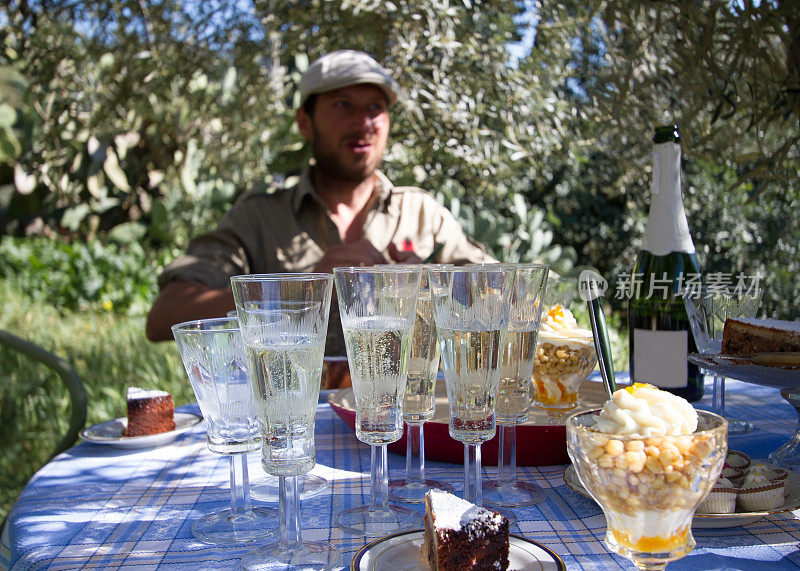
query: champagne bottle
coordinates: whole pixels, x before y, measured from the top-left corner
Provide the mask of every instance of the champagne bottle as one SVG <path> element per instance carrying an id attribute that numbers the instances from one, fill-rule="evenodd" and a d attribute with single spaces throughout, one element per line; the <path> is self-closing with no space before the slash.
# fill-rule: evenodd
<path id="1" fill-rule="evenodd" d="M 631 278 L 628 309 L 630 372 L 631 382 L 647 382 L 692 401 L 700 399 L 704 393 L 703 378 L 698 367 L 688 362 L 688 354 L 697 351 L 691 331 L 681 292 L 690 281 L 699 282 L 700 272 L 681 197 L 680 170 L 680 136 L 676 125 L 655 128 L 652 197 L 643 248 L 638 254 Z"/>

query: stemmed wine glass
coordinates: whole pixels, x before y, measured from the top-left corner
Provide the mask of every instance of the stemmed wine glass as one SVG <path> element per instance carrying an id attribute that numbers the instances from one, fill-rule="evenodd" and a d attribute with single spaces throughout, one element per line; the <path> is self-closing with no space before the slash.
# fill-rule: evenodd
<path id="1" fill-rule="evenodd" d="M 423 520 L 417 511 L 388 503 L 388 483 L 387 444 L 399 440 L 403 430 L 403 408 L 409 356 L 422 268 L 416 266 L 395 266 L 391 267 L 334 267 L 334 274 L 341 319 L 356 405 L 355 430 L 357 439 L 371 446 L 371 497 L 369 505 L 357 506 L 340 512 L 335 519 L 337 526 L 357 535 L 381 535 L 421 526 Z"/>
<path id="2" fill-rule="evenodd" d="M 702 286 L 692 291 L 687 291 L 683 297 L 696 347 L 701 354 L 718 354 L 721 350 L 724 325 L 727 318 L 754 318 L 761 302 L 762 290 L 740 291 L 723 286 L 717 287 Z M 754 429 L 749 421 L 730 419 L 725 416 L 725 375 L 715 374 L 712 399 L 712 411 L 728 420 L 728 435 L 746 435 Z"/>
<path id="3" fill-rule="evenodd" d="M 432 269 L 428 271 L 434 304 L 434 315 L 441 348 L 442 361 L 450 408 L 449 433 L 452 438 L 464 444 L 464 498 L 477 505 L 482 505 L 481 464 L 480 445 L 495 436 L 496 428 L 495 407 L 500 381 L 500 362 L 505 345 L 515 270 L 506 264 L 490 265 Z"/>
<path id="4" fill-rule="evenodd" d="M 250 494 L 252 499 L 259 501 L 271 503 L 278 502 L 280 497 L 279 478 L 266 473 L 263 478 L 251 481 L 250 486 Z M 304 474 L 298 477 L 298 487 L 301 500 L 315 496 L 323 492 L 329 485 L 328 480 L 323 477 L 311 474 Z M 233 317 L 238 319 L 238 311 L 235 309 L 227 312 L 227 317 Z"/>
<path id="5" fill-rule="evenodd" d="M 416 312 L 411 344 L 408 368 L 408 374 L 403 409 L 403 418 L 406 425 L 406 473 L 404 479 L 389 481 L 389 497 L 394 500 L 412 503 L 422 503 L 428 489 L 435 488 L 450 491 L 454 490 L 451 485 L 441 481 L 425 478 L 425 464 L 424 423 L 434 417 L 435 409 L 435 384 L 439 368 L 440 352 L 433 315 L 432 299 L 428 282 L 427 269 L 434 267 L 448 267 L 448 265 L 437 265 L 432 264 L 420 266 L 422 270 L 419 296 L 416 303 Z"/>
<path id="6" fill-rule="evenodd" d="M 518 481 L 516 471 L 516 426 L 525 422 L 529 418 L 530 391 L 534 362 L 537 350 L 537 335 L 540 323 L 544 291 L 550 266 L 543 264 L 515 264 L 516 277 L 511 296 L 511 304 L 507 336 L 501 360 L 500 384 L 496 406 L 496 416 L 499 427 L 498 482 L 487 482 L 484 491 L 485 504 L 503 507 L 519 507 L 533 505 L 545 500 L 546 492 L 536 484 Z"/>
<path id="7" fill-rule="evenodd" d="M 300 568 L 329 569 L 341 565 L 342 555 L 328 543 L 303 542 L 297 477 L 311 470 L 315 464 L 315 419 L 332 290 L 332 275 L 319 273 L 287 274 L 234 275 L 231 279 L 252 386 L 252 391 L 262 436 L 262 464 L 266 472 L 279 478 L 280 533 L 278 542 L 254 549 L 243 557 L 242 566 L 246 569 L 273 569 Z"/>
<path id="8" fill-rule="evenodd" d="M 261 442 L 250 382 L 247 374 L 238 321 L 234 318 L 214 318 L 180 323 L 172 326 L 172 331 L 194 393 L 206 423 L 208 448 L 214 453 L 229 455 L 231 499 L 230 508 L 211 513 L 196 520 L 192 526 L 193 535 L 201 542 L 222 545 L 247 543 L 265 539 L 273 532 L 277 521 L 275 510 L 263 507 L 251 508 L 246 453 L 260 449 Z"/>

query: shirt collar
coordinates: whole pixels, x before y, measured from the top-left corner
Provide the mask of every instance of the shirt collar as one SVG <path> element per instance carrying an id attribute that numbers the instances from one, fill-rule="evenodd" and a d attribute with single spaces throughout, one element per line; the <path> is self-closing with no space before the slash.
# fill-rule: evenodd
<path id="1" fill-rule="evenodd" d="M 299 182 L 294 186 L 292 201 L 292 206 L 295 214 L 298 213 L 302 205 L 303 201 L 307 196 L 316 201 L 326 209 L 324 202 L 317 194 L 313 186 L 311 175 L 311 168 L 308 166 L 302 171 Z M 393 186 L 390 180 L 380 171 L 375 171 L 376 181 L 375 190 L 377 197 L 375 208 L 381 210 L 385 210 L 393 190 Z"/>

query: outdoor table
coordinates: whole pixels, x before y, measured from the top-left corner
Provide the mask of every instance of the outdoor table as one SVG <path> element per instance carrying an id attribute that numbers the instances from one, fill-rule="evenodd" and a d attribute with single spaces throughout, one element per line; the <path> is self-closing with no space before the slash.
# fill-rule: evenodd
<path id="1" fill-rule="evenodd" d="M 2 552 L 14 569 L 181 569 L 236 568 L 249 547 L 220 547 L 204 545 L 193 539 L 190 526 L 197 517 L 229 504 L 228 459 L 207 450 L 203 423 L 159 448 L 132 450 L 83 442 L 53 459 L 30 480 L 9 516 Z M 519 521 L 510 531 L 533 540 L 555 551 L 570 569 L 634 568 L 631 563 L 604 548 L 605 520 L 598 505 L 565 485 L 563 465 L 518 468 L 519 478 L 534 481 L 547 490 L 547 500 L 534 507 L 513 509 Z M 344 555 L 345 566 L 367 541 L 331 526 L 334 513 L 369 500 L 370 451 L 325 402 L 317 410 L 316 434 L 317 464 L 312 473 L 331 480 L 330 489 L 302 502 L 303 536 L 306 540 L 331 541 Z M 800 567 L 800 510 L 770 516 L 747 525 L 723 529 L 694 529 L 697 546 L 688 556 L 669 565 L 669 569 L 794 569 Z M 753 421 L 754 433 L 730 438 L 729 447 L 762 460 L 793 433 L 798 418 L 793 408 L 781 398 L 777 389 L 728 380 L 727 396 L 728 415 Z M 428 476 L 451 483 L 462 494 L 462 465 L 427 461 Z M 390 478 L 401 478 L 404 473 L 404 457 L 389 453 Z M 251 461 L 251 481 L 261 477 L 256 453 Z M 484 468 L 484 481 L 496 478 L 495 467 Z M 708 409 L 711 400 L 709 395 L 695 405 Z M 618 382 L 627 383 L 627 376 L 618 374 Z M 192 404 L 180 410 L 198 410 Z"/>

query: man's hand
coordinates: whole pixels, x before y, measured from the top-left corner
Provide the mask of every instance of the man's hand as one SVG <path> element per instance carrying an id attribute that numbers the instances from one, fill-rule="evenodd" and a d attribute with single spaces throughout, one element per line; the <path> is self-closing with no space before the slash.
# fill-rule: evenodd
<path id="1" fill-rule="evenodd" d="M 315 272 L 332 273 L 333 267 L 348 266 L 364 266 L 389 263 L 385 258 L 367 239 L 361 239 L 354 242 L 344 243 L 331 246 L 315 267 Z"/>
<path id="2" fill-rule="evenodd" d="M 407 251 L 400 251 L 394 243 L 390 243 L 387 249 L 392 260 L 400 264 L 421 264 L 422 260 L 413 250 Z"/>

